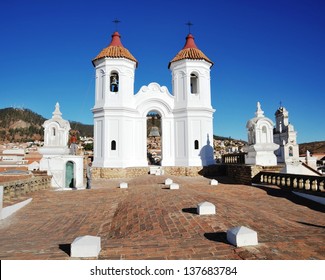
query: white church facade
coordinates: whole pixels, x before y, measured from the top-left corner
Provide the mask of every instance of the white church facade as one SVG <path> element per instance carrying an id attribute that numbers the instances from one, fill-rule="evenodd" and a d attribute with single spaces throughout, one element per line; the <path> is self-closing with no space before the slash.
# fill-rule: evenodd
<path id="1" fill-rule="evenodd" d="M 151 111 L 159 114 L 161 121 L 161 166 L 207 166 L 215 163 L 213 155 L 213 116 L 214 110 L 211 105 L 210 70 L 213 65 L 212 61 L 197 47 L 191 34 L 186 37 L 186 42 L 182 50 L 170 61 L 168 66 L 172 74 L 172 93 L 165 87 L 153 82 L 146 86 L 142 86 L 138 93 L 134 94 L 134 78 L 138 62 L 130 52 L 122 45 L 119 33 L 114 31 L 110 45 L 105 48 L 94 58 L 93 63 L 96 72 L 95 95 L 95 104 L 92 110 L 94 119 L 94 156 L 93 167 L 119 168 L 148 166 L 147 151 L 147 116 Z"/>

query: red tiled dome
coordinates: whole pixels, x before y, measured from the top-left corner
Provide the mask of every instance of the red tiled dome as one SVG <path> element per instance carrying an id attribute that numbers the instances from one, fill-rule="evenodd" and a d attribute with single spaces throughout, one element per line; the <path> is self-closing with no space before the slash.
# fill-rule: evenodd
<path id="1" fill-rule="evenodd" d="M 115 58 L 125 58 L 133 61 L 136 62 L 136 67 L 138 63 L 138 62 L 135 58 L 129 51 L 129 50 L 125 48 L 122 44 L 120 39 L 121 37 L 119 33 L 115 31 L 112 35 L 112 39 L 111 42 L 108 47 L 104 48 L 93 60 L 93 64 L 96 60 L 106 57 Z"/>
<path id="2" fill-rule="evenodd" d="M 196 60 L 204 60 L 212 64 L 211 67 L 213 64 L 213 63 L 202 51 L 198 49 L 195 43 L 194 38 L 192 34 L 189 34 L 186 38 L 186 42 L 183 48 L 169 63 L 168 68 L 170 68 L 171 63 L 174 62 L 185 59 Z"/>

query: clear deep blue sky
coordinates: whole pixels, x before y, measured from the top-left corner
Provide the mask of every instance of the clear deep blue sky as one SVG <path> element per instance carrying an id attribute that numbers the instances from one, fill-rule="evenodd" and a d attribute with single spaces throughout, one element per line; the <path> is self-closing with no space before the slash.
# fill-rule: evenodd
<path id="1" fill-rule="evenodd" d="M 51 118 L 56 101 L 60 103 L 63 118 L 89 124 L 93 122 L 91 109 L 94 104 L 94 70 L 91 61 L 100 51 L 110 43 L 111 35 L 115 30 L 115 24 L 111 22 L 117 17 L 121 22 L 118 27 L 123 45 L 140 61 L 135 74 L 135 93 L 144 85 L 155 82 L 168 87 L 171 93 L 171 75 L 167 63 L 183 48 L 188 29 L 185 23 L 190 21 L 194 24 L 191 29 L 197 45 L 214 63 L 211 72 L 212 106 L 216 109 L 214 116 L 214 134 L 247 140 L 245 124 L 254 114 L 259 100 L 266 116 L 275 121 L 274 114 L 280 103 L 289 110 L 289 119 L 298 133 L 298 143 L 325 140 L 325 0 L 189 0 L 100 1 L 35 0 L 25 1 L 11 0 L 0 2 L 0 108 L 15 106 L 31 109 L 47 118 Z"/>

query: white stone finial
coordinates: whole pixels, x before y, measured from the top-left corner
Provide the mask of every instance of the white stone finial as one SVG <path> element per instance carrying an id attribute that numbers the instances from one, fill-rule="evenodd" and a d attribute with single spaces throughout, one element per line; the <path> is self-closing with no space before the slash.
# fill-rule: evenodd
<path id="1" fill-rule="evenodd" d="M 257 109 L 256 114 L 255 112 L 256 117 L 264 117 L 264 112 L 261 108 L 260 102 L 257 102 Z"/>
<path id="2" fill-rule="evenodd" d="M 62 113 L 60 111 L 60 106 L 58 102 L 57 102 L 55 106 L 55 111 L 51 114 L 53 114 L 52 118 L 62 118 Z"/>

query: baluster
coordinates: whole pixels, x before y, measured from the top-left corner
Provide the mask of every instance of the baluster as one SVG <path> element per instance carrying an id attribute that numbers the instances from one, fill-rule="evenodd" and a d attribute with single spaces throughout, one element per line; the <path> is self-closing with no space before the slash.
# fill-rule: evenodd
<path id="1" fill-rule="evenodd" d="M 261 175 L 260 178 L 260 182 L 263 183 L 263 175 Z"/>
<path id="2" fill-rule="evenodd" d="M 14 188 L 14 196 L 17 198 L 21 197 L 20 196 L 20 192 L 21 184 L 16 184 Z"/>
<path id="3" fill-rule="evenodd" d="M 310 190 L 310 181 L 308 178 L 305 183 L 305 190 Z"/>
<path id="4" fill-rule="evenodd" d="M 286 179 L 286 185 L 289 187 L 291 187 L 291 179 L 292 178 L 288 177 Z"/>
<path id="5" fill-rule="evenodd" d="M 312 181 L 312 187 L 311 187 L 313 191 L 317 191 L 318 187 L 317 184 L 317 180 L 316 179 Z"/>
<path id="6" fill-rule="evenodd" d="M 272 178 L 272 184 L 275 184 L 276 182 L 276 177 L 274 175 Z"/>
<path id="7" fill-rule="evenodd" d="M 14 198 L 15 194 L 15 185 L 11 186 L 9 188 L 9 196 L 10 198 Z"/>
<path id="8" fill-rule="evenodd" d="M 278 175 L 277 180 L 277 184 L 279 187 L 280 183 L 280 177 Z"/>
<path id="9" fill-rule="evenodd" d="M 267 183 L 267 175 L 264 175 L 264 182 Z"/>
<path id="10" fill-rule="evenodd" d="M 299 179 L 299 189 L 303 189 L 304 185 L 303 179 L 301 179 L 303 178 Z"/>
<path id="11" fill-rule="evenodd" d="M 297 188 L 298 184 L 297 182 L 297 178 L 294 178 L 293 183 L 293 187 L 296 188 Z"/>
<path id="12" fill-rule="evenodd" d="M 272 179 L 270 175 L 268 177 L 268 183 L 271 184 L 272 183 Z"/>
<path id="13" fill-rule="evenodd" d="M 324 181 L 321 181 L 319 185 L 319 188 L 321 192 L 324 192 Z"/>
<path id="14" fill-rule="evenodd" d="M 285 177 L 282 177 L 281 180 L 281 185 L 284 186 L 285 186 Z"/>

